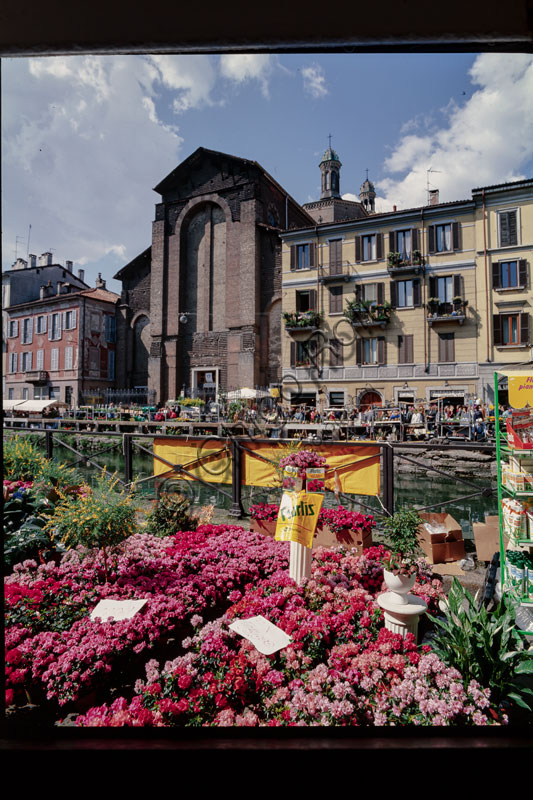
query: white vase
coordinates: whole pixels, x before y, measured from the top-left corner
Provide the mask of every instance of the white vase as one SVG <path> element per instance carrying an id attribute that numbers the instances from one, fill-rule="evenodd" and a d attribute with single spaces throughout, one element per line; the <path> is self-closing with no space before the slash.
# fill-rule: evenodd
<path id="1" fill-rule="evenodd" d="M 384 579 L 387 586 L 391 593 L 395 596 L 397 604 L 402 605 L 407 605 L 408 603 L 407 595 L 413 587 L 416 581 L 416 574 L 410 575 L 395 574 L 385 569 L 384 572 Z"/>

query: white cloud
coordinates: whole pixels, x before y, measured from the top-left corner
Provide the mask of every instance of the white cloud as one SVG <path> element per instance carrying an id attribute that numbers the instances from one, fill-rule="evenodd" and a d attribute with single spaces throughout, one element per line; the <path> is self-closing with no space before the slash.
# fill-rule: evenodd
<path id="1" fill-rule="evenodd" d="M 342 195 L 342 199 L 345 200 L 359 202 L 360 198 L 355 195 L 356 194 L 350 193 L 346 193 Z"/>
<path id="2" fill-rule="evenodd" d="M 28 225 L 32 224 L 30 250 L 39 254 L 51 246 L 59 263 L 67 259 L 89 266 L 105 258 L 111 273 L 150 244 L 154 204 L 159 200 L 152 188 L 179 163 L 182 139 L 176 126 L 163 121 L 161 102 L 174 103 L 179 110 L 209 103 L 215 75 L 209 56 L 154 56 L 114 56 L 46 57 L 34 59 L 4 59 L 3 64 L 2 100 L 4 269 L 14 261 L 16 237 L 26 237 Z"/>
<path id="3" fill-rule="evenodd" d="M 404 208 L 426 204 L 427 171 L 429 167 L 440 172 L 429 174 L 430 186 L 439 188 L 441 202 L 471 197 L 472 187 L 523 179 L 521 169 L 533 155 L 533 57 L 525 54 L 490 54 L 478 55 L 470 71 L 472 83 L 480 87 L 462 107 L 451 102 L 445 111 L 448 121 L 445 127 L 429 129 L 418 135 L 411 132 L 414 126 L 404 125 L 404 134 L 383 166 L 390 173 L 404 173 L 401 177 L 382 180 L 378 184 L 380 196 L 375 203 L 383 210 L 390 210 L 394 204 Z"/>
<path id="4" fill-rule="evenodd" d="M 265 97 L 269 97 L 269 79 L 273 69 L 274 63 L 272 56 L 265 54 L 224 54 L 220 56 L 220 72 L 223 77 L 238 84 L 251 80 L 257 80 L 260 84 L 262 93 Z"/>
<path id="5" fill-rule="evenodd" d="M 324 71 L 320 65 L 315 64 L 313 65 L 302 69 L 301 73 L 303 78 L 304 86 L 304 90 L 309 93 L 315 98 L 320 98 L 325 96 L 329 93 L 326 85 Z"/>

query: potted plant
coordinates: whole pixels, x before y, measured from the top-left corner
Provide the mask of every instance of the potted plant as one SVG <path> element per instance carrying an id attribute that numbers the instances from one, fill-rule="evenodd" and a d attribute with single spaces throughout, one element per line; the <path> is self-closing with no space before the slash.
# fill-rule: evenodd
<path id="1" fill-rule="evenodd" d="M 412 253 L 412 264 L 415 265 L 419 266 L 423 265 L 424 261 L 422 254 L 420 250 L 414 250 Z"/>
<path id="2" fill-rule="evenodd" d="M 395 267 L 399 266 L 401 259 L 401 254 L 398 252 L 390 252 L 388 255 L 388 266 L 391 267 Z"/>
<path id="3" fill-rule="evenodd" d="M 250 530 L 254 532 L 261 533 L 274 538 L 279 510 L 279 505 L 274 503 L 259 503 L 250 506 L 249 510 L 251 519 Z"/>
<path id="4" fill-rule="evenodd" d="M 416 562 L 419 548 L 419 527 L 422 521 L 417 511 L 411 507 L 403 507 L 385 521 L 385 530 L 391 555 L 383 561 L 385 582 L 390 590 L 399 596 L 398 602 L 403 604 L 407 603 L 405 596 L 413 586 L 416 580 L 418 569 Z"/>

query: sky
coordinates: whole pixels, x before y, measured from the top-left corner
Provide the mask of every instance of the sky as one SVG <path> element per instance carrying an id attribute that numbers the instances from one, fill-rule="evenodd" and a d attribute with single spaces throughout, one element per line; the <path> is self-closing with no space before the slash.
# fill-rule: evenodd
<path id="1" fill-rule="evenodd" d="M 150 244 L 155 205 L 161 198 L 152 188 L 200 146 L 257 161 L 301 204 L 320 198 L 320 160 L 330 141 L 342 161 L 340 194 L 356 200 L 367 171 L 377 190 L 376 211 L 425 205 L 428 187 L 439 189 L 441 202 L 471 198 L 472 188 L 533 177 L 533 55 L 520 53 L 312 54 L 238 54 L 206 55 L 92 55 L 2 59 L 2 270 L 9 269 L 17 258 L 52 250 L 54 263 L 74 262 L 74 269 L 83 268 L 91 286 L 100 272 L 110 290 L 120 291 L 122 285 L 112 276 Z"/>

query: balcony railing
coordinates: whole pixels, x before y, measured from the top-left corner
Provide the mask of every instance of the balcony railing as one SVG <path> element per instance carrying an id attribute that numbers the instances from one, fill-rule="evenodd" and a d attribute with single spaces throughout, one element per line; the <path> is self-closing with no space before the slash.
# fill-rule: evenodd
<path id="1" fill-rule="evenodd" d="M 423 274 L 425 264 L 425 260 L 420 251 L 416 250 L 411 253 L 403 252 L 391 252 L 388 256 L 387 270 L 391 276 L 414 274 Z"/>
<path id="2" fill-rule="evenodd" d="M 319 280 L 322 284 L 341 280 L 348 281 L 349 279 L 348 265 L 346 265 L 341 262 L 333 262 L 328 265 L 323 266 L 320 272 Z"/>
<path id="3" fill-rule="evenodd" d="M 377 304 L 362 300 L 364 301 L 350 301 L 344 311 L 344 315 L 349 321 L 354 328 L 367 327 L 379 327 L 383 328 L 390 323 L 391 309 L 390 303 Z"/>
<path id="4" fill-rule="evenodd" d="M 284 312 L 283 315 L 286 330 L 296 341 L 303 341 L 309 338 L 320 326 L 323 320 L 321 313 L 313 310 L 309 310 L 304 312 Z"/>
<path id="5" fill-rule="evenodd" d="M 49 379 L 49 375 L 48 371 L 38 370 L 25 371 L 25 378 L 27 382 L 38 384 L 41 383 L 47 383 Z"/>
<path id="6" fill-rule="evenodd" d="M 429 324 L 444 322 L 452 322 L 462 325 L 466 318 L 466 307 L 469 301 L 460 299 L 456 299 L 450 302 L 440 302 L 435 299 L 429 299 L 427 307 L 427 319 Z"/>

